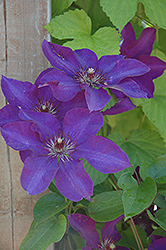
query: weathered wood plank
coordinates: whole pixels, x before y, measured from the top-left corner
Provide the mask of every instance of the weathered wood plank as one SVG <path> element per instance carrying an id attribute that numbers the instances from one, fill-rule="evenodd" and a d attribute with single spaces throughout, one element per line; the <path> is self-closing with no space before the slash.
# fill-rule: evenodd
<path id="1" fill-rule="evenodd" d="M 0 59 L 1 73 L 8 77 L 15 78 L 20 80 L 33 82 L 39 73 L 49 65 L 42 53 L 41 44 L 44 38 L 48 39 L 48 32 L 42 27 L 48 23 L 49 17 L 50 1 L 46 0 L 37 0 L 39 1 L 29 0 L 26 1 L 22 0 L 5 0 L 0 2 L 0 15 L 4 17 L 1 21 L 0 28 L 1 47 L 0 54 Z M 20 175 L 23 165 L 19 158 L 18 153 L 11 149 L 7 149 L 7 148 L 1 137 L 0 146 L 1 153 L 0 156 L 1 177 L 0 184 L 1 193 L 0 206 L 0 245 L 3 250 L 18 250 L 21 242 L 27 233 L 33 218 L 33 213 L 32 213 L 34 205 L 39 197 L 39 195 L 35 196 L 30 196 L 21 188 L 20 181 Z M 5 103 L 2 93 L 0 93 L 0 106 L 2 107 Z M 53 249 L 51 246 L 49 249 Z"/>

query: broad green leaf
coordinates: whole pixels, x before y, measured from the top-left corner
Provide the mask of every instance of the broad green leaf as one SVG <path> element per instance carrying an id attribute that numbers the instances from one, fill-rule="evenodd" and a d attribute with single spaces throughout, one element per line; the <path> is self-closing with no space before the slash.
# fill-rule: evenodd
<path id="1" fill-rule="evenodd" d="M 93 184 L 94 186 L 103 182 L 108 176 L 108 174 L 104 174 L 100 172 L 95 169 L 85 160 L 83 161 L 84 167 L 86 171 L 90 176 L 93 182 Z"/>
<path id="2" fill-rule="evenodd" d="M 152 202 L 156 194 L 157 190 L 157 188 L 155 182 L 149 177 L 147 177 L 145 181 L 139 186 L 137 184 L 134 178 L 132 177 L 130 171 L 126 173 L 122 174 L 118 181 L 118 186 L 124 190 L 122 197 L 123 204 L 124 208 L 125 220 L 126 220 L 140 213 L 149 206 Z"/>
<path id="3" fill-rule="evenodd" d="M 48 193 L 39 199 L 36 204 L 33 211 L 34 215 L 34 217 L 35 221 L 39 221 L 47 219 L 53 215 L 57 214 L 58 213 L 68 206 L 70 203 L 70 201 L 66 202 L 65 201 L 64 197 L 62 197 L 55 193 Z"/>
<path id="4" fill-rule="evenodd" d="M 53 17 L 54 15 L 58 15 L 60 14 L 66 9 L 75 1 L 77 0 L 52 0 L 51 3 L 52 7 L 51 5 L 52 9 L 52 13 Z"/>
<path id="5" fill-rule="evenodd" d="M 66 220 L 65 216 L 61 214 L 58 219 L 58 220 L 53 216 L 44 221 L 40 222 L 40 223 L 33 221 L 32 224 L 28 233 L 22 242 L 20 248 L 20 250 L 37 250 L 35 249 L 45 250 L 48 246 L 54 242 L 56 242 L 60 241 L 65 233 L 66 229 Z"/>
<path id="6" fill-rule="evenodd" d="M 166 1 L 164 0 L 142 0 L 140 1 L 144 4 L 145 10 L 146 15 L 148 16 L 150 20 L 153 24 L 157 24 L 158 26 L 163 28 L 166 29 L 165 15 L 166 5 Z"/>
<path id="7" fill-rule="evenodd" d="M 104 222 L 107 221 L 113 220 L 124 213 L 123 209 L 122 198 L 122 192 L 120 189 L 119 191 L 105 192 L 100 194 L 93 197 L 93 202 L 89 204 L 88 208 L 90 215 L 90 217 L 96 221 Z"/>
<path id="8" fill-rule="evenodd" d="M 158 198 L 155 198 L 154 202 L 158 207 L 162 208 L 166 208 L 166 203 L 165 196 L 160 194 L 156 197 Z"/>
<path id="9" fill-rule="evenodd" d="M 129 139 L 127 140 L 126 141 L 124 137 L 118 133 L 114 133 L 109 136 L 109 138 L 115 142 L 117 144 L 126 152 L 129 157 L 130 161 L 134 167 L 139 166 L 147 166 L 151 164 L 156 157 L 164 154 L 166 150 L 165 149 L 165 144 L 159 133 L 157 131 L 153 131 L 144 129 L 139 129 L 134 131 L 133 131 Z"/>
<path id="10" fill-rule="evenodd" d="M 95 186 L 94 189 L 93 194 L 94 192 L 94 196 L 101 193 L 109 191 L 113 191 L 114 190 L 110 181 L 110 179 L 106 179 L 105 181 Z"/>
<path id="11" fill-rule="evenodd" d="M 53 37 L 60 39 L 75 39 L 71 41 L 69 41 L 64 45 L 73 49 L 77 49 L 86 48 L 93 50 L 99 57 L 106 54 L 119 54 L 119 49 L 120 35 L 114 28 L 108 27 L 104 27 L 99 29 L 91 36 L 91 20 L 86 13 L 82 10 L 75 9 L 74 11 L 69 11 L 63 14 L 64 15 L 57 16 L 50 21 L 45 27 Z"/>
<path id="12" fill-rule="evenodd" d="M 166 79 L 166 71 L 163 75 L 155 80 L 155 87 L 154 98 L 143 100 L 142 104 L 143 110 L 146 115 L 153 124 L 165 135 L 166 135 L 166 125 L 165 127 L 166 121 Z"/>
<path id="13" fill-rule="evenodd" d="M 162 229 L 166 230 L 166 208 L 163 208 L 157 211 L 155 217 L 151 214 L 149 210 L 147 210 L 147 211 L 149 218 L 159 225 Z"/>
<path id="14" fill-rule="evenodd" d="M 121 31 L 127 22 L 128 22 L 134 17 L 137 10 L 137 5 L 138 1 L 136 0 L 123 0 L 125 1 L 118 0 L 114 1 L 110 0 L 100 0 L 100 3 L 103 8 L 103 9 L 109 17 L 110 19 L 117 28 Z"/>
<path id="15" fill-rule="evenodd" d="M 161 184 L 166 183 L 166 155 L 162 155 L 164 156 L 161 156 L 155 159 L 153 163 L 149 166 L 148 171 L 148 175 L 156 181 L 156 182 Z"/>

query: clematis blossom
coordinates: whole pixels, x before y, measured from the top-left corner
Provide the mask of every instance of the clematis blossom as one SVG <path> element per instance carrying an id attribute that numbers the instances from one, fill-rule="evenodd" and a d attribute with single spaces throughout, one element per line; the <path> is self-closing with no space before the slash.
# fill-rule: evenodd
<path id="1" fill-rule="evenodd" d="M 15 79 L 9 78 L 2 76 L 1 84 L 2 90 L 9 104 L 3 107 L 0 111 L 0 127 L 8 123 L 22 120 L 26 120 L 30 119 L 25 113 L 20 116 L 20 109 L 24 111 L 28 110 L 36 113 L 37 112 L 42 115 L 42 113 L 49 113 L 55 116 L 59 121 L 62 124 L 63 119 L 67 111 L 73 108 L 77 108 L 81 107 L 83 108 L 87 108 L 86 102 L 83 93 L 78 93 L 72 100 L 65 102 L 59 101 L 53 96 L 51 91 L 50 86 L 45 86 L 40 84 L 40 78 L 47 72 L 50 70 L 48 69 L 40 73 L 34 84 L 27 82 L 19 81 Z"/>
<path id="2" fill-rule="evenodd" d="M 87 216 L 80 214 L 72 214 L 68 216 L 68 217 L 70 224 L 80 235 L 85 241 L 86 247 L 83 247 L 82 250 L 114 250 L 129 250 L 128 248 L 120 246 L 116 246 L 116 244 L 121 238 L 121 236 L 116 228 L 116 224 L 123 218 L 123 215 L 117 218 L 116 219 L 105 223 L 101 230 L 101 233 L 102 241 L 100 240 L 99 235 L 95 228 L 95 226 L 96 222 L 94 220 Z"/>
<path id="3" fill-rule="evenodd" d="M 141 62 L 135 59 L 124 59 L 124 55 L 110 55 L 102 56 L 99 60 L 96 54 L 92 51 L 88 49 L 71 50 L 70 48 L 51 43 L 44 40 L 42 44 L 43 52 L 46 57 L 54 67 L 40 79 L 43 84 L 49 84 L 52 90 L 53 94 L 58 100 L 63 101 L 71 100 L 79 92 L 84 91 L 87 104 L 88 107 L 91 112 L 103 109 L 110 99 L 110 96 L 106 90 L 118 90 L 128 96 L 135 98 L 147 98 L 147 93 L 142 90 L 134 79 L 130 77 L 145 75 L 150 70 L 148 66 Z"/>
<path id="4" fill-rule="evenodd" d="M 7 144 L 14 149 L 25 152 L 23 156 L 24 165 L 21 176 L 21 185 L 29 194 L 34 195 L 44 191 L 49 185 L 54 178 L 58 190 L 67 198 L 74 201 L 80 201 L 83 197 L 89 200 L 93 193 L 93 184 L 89 175 L 85 172 L 82 160 L 80 159 L 86 159 L 89 163 L 89 164 L 102 173 L 112 173 L 120 171 L 130 166 L 131 165 L 127 156 L 123 150 L 110 140 L 100 136 L 95 135 L 99 130 L 103 124 L 103 115 L 99 112 L 91 112 L 90 114 L 88 109 L 76 108 L 67 112 L 63 120 L 63 126 L 61 126 L 57 118 L 51 114 L 47 113 L 42 114 L 28 110 L 24 110 L 24 115 L 28 116 L 30 121 L 20 121 L 7 124 L 2 127 L 1 132 Z"/>
<path id="5" fill-rule="evenodd" d="M 166 238 L 162 236 L 158 235 L 151 235 L 151 240 L 152 242 L 149 246 L 148 250 L 166 250 Z"/>

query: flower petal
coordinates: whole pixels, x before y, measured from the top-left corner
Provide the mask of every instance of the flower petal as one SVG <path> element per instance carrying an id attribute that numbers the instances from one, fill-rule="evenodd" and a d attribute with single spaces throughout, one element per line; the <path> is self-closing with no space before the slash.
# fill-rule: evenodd
<path id="1" fill-rule="evenodd" d="M 106 56 L 102 56 L 98 61 L 97 68 L 99 68 L 100 71 L 105 74 L 106 73 L 113 69 L 113 68 L 116 64 L 118 60 L 121 60 L 125 57 L 121 55 L 104 55 Z"/>
<path id="2" fill-rule="evenodd" d="M 100 110 L 104 108 L 105 106 L 109 101 L 111 97 L 109 96 L 107 91 L 101 88 L 100 89 L 96 89 L 91 87 L 86 87 L 85 94 L 86 99 L 88 107 L 90 111 L 90 112 Z"/>
<path id="3" fill-rule="evenodd" d="M 86 172 L 83 165 L 82 161 L 80 162 L 76 161 L 68 162 L 62 163 L 64 162 L 59 161 L 59 165 L 60 167 L 55 177 L 56 186 L 61 193 L 67 198 L 76 202 L 81 200 L 82 198 L 89 199 L 93 194 L 93 183 L 90 177 Z"/>
<path id="4" fill-rule="evenodd" d="M 85 69 L 92 68 L 94 68 L 96 65 L 98 60 L 97 56 L 92 50 L 88 49 L 79 49 L 74 51 L 74 54 L 77 60 L 80 64 L 81 67 Z"/>
<path id="5" fill-rule="evenodd" d="M 143 75 L 151 70 L 150 69 L 147 65 L 135 59 L 125 59 L 123 60 L 119 60 L 116 64 L 115 66 L 110 73 L 110 77 L 109 82 L 106 82 L 110 85 L 109 86 L 117 84 L 123 79 L 129 77 Z"/>
<path id="6" fill-rule="evenodd" d="M 80 143 L 86 140 L 90 135 L 94 135 L 95 134 L 99 131 L 103 124 L 103 117 L 101 113 L 99 112 L 95 112 L 89 113 L 89 111 L 88 109 L 76 108 L 67 112 L 64 118 L 63 129 L 65 135 L 71 135 L 72 138 L 75 139 Z"/>
<path id="7" fill-rule="evenodd" d="M 102 241 L 103 239 L 103 242 L 105 238 L 113 238 L 114 242 L 116 242 L 120 240 L 121 238 L 121 236 L 116 227 L 116 224 L 120 222 L 120 220 L 125 216 L 123 215 L 120 216 L 114 220 L 110 221 L 105 223 L 101 230 Z"/>
<path id="8" fill-rule="evenodd" d="M 7 105 L 3 107 L 0 111 L 0 127 L 4 126 L 6 124 L 18 121 L 20 121 L 20 117 L 18 116 L 19 108 L 16 107 L 9 104 L 7 104 Z"/>
<path id="9" fill-rule="evenodd" d="M 16 122 L 5 125 L 1 130 L 1 133 L 5 140 L 7 144 L 8 145 L 14 149 L 17 150 L 21 151 L 22 150 L 31 150 L 36 153 L 41 154 L 43 153 L 43 149 L 45 153 L 45 151 L 41 145 L 41 140 L 40 142 L 39 134 L 31 130 L 32 123 L 31 122 L 27 122 L 21 121 L 20 122 Z"/>
<path id="10" fill-rule="evenodd" d="M 118 114 L 134 109 L 136 106 L 132 103 L 128 97 L 127 97 L 123 99 L 118 102 L 112 107 L 111 108 L 106 110 L 103 112 L 101 112 L 105 115 L 114 115 Z"/>
<path id="11" fill-rule="evenodd" d="M 16 106 L 26 107 L 31 107 L 33 100 L 36 99 L 35 96 L 36 92 L 35 91 L 37 90 L 36 86 L 35 86 L 29 82 L 24 82 L 16 80 L 11 78 L 7 78 L 3 76 L 2 77 L 1 84 L 2 90 L 9 103 Z"/>
<path id="12" fill-rule="evenodd" d="M 133 77 L 133 79 L 140 87 L 146 94 L 147 92 L 147 97 L 149 98 L 153 98 L 154 86 L 154 84 L 150 75 L 150 73 L 148 73 L 146 74 L 141 76 Z"/>
<path id="13" fill-rule="evenodd" d="M 85 239 L 85 244 L 90 247 L 98 249 L 98 246 L 100 243 L 99 235 L 95 228 L 95 224 L 96 224 L 94 220 L 87 216 L 80 214 L 75 213 L 77 214 L 72 214 L 68 216 L 69 221 L 71 226 L 78 232 L 83 239 Z M 91 249 L 92 248 L 87 248 L 87 249 Z"/>
<path id="14" fill-rule="evenodd" d="M 35 86 L 40 87 L 42 85 L 41 80 L 44 76 L 46 74 L 53 70 L 53 68 L 47 68 L 47 69 L 41 72 L 38 76 L 34 84 Z"/>
<path id="15" fill-rule="evenodd" d="M 91 165 L 96 169 L 101 172 L 106 174 L 107 173 L 114 173 L 122 170 L 126 168 L 131 166 L 128 157 L 124 151 L 118 146 L 115 143 L 108 139 L 100 136 L 90 136 L 87 140 L 78 146 L 76 151 L 71 154 L 71 156 L 75 157 L 75 159 L 81 158 L 86 159 L 89 163 Z"/>
<path id="16" fill-rule="evenodd" d="M 166 238 L 162 238 L 157 240 L 156 240 L 152 242 L 149 246 L 148 250 L 166 250 Z"/>
<path id="17" fill-rule="evenodd" d="M 55 159 L 48 157 L 27 157 L 25 160 L 24 166 L 21 175 L 21 184 L 24 190 L 28 192 L 28 194 L 33 195 L 40 193 L 47 189 L 47 188 L 53 179 L 58 169 L 58 165 L 56 157 Z"/>
<path id="18" fill-rule="evenodd" d="M 147 98 L 147 94 L 143 91 L 135 81 L 129 78 L 122 80 L 119 84 L 111 86 L 112 89 L 115 89 L 121 91 L 127 96 L 134 98 Z"/>
<path id="19" fill-rule="evenodd" d="M 70 75 L 70 74 L 73 75 L 73 72 L 74 74 L 76 68 L 78 68 L 79 64 L 75 57 L 74 53 L 70 48 L 59 45 L 53 43 L 47 42 L 45 39 L 42 44 L 43 53 L 53 66 L 59 69 L 63 70 Z"/>

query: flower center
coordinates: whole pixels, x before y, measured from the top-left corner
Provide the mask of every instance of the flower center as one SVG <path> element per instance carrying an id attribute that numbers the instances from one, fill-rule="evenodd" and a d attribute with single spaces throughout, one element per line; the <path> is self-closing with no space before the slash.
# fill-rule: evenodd
<path id="1" fill-rule="evenodd" d="M 75 77 L 77 82 L 78 82 L 82 85 L 85 84 L 89 86 L 96 87 L 100 87 L 104 85 L 107 85 L 106 80 L 105 74 L 102 74 L 104 73 L 98 71 L 98 69 L 96 70 L 93 68 L 91 67 L 86 70 L 85 70 L 82 68 L 78 71 Z"/>
<path id="2" fill-rule="evenodd" d="M 65 138 L 63 138 L 62 133 L 56 137 L 52 138 L 54 139 L 50 138 L 44 143 L 46 144 L 45 148 L 48 152 L 48 155 L 52 157 L 56 157 L 60 159 L 64 162 L 67 160 L 68 161 L 72 160 L 72 157 L 69 155 L 76 150 L 77 142 L 76 140 L 72 140 L 72 138 L 68 136 Z"/>
<path id="3" fill-rule="evenodd" d="M 111 236 L 110 240 L 109 238 L 105 238 L 104 240 L 99 247 L 100 250 L 115 250 L 116 248 L 116 246 L 115 246 L 113 238 Z"/>
<path id="4" fill-rule="evenodd" d="M 58 106 L 57 105 L 56 107 L 54 102 L 51 102 L 51 100 L 45 100 L 47 101 L 42 100 L 38 100 L 38 102 L 35 106 L 34 110 L 38 112 L 42 112 L 49 113 L 54 115 L 58 114 L 57 113 Z"/>

